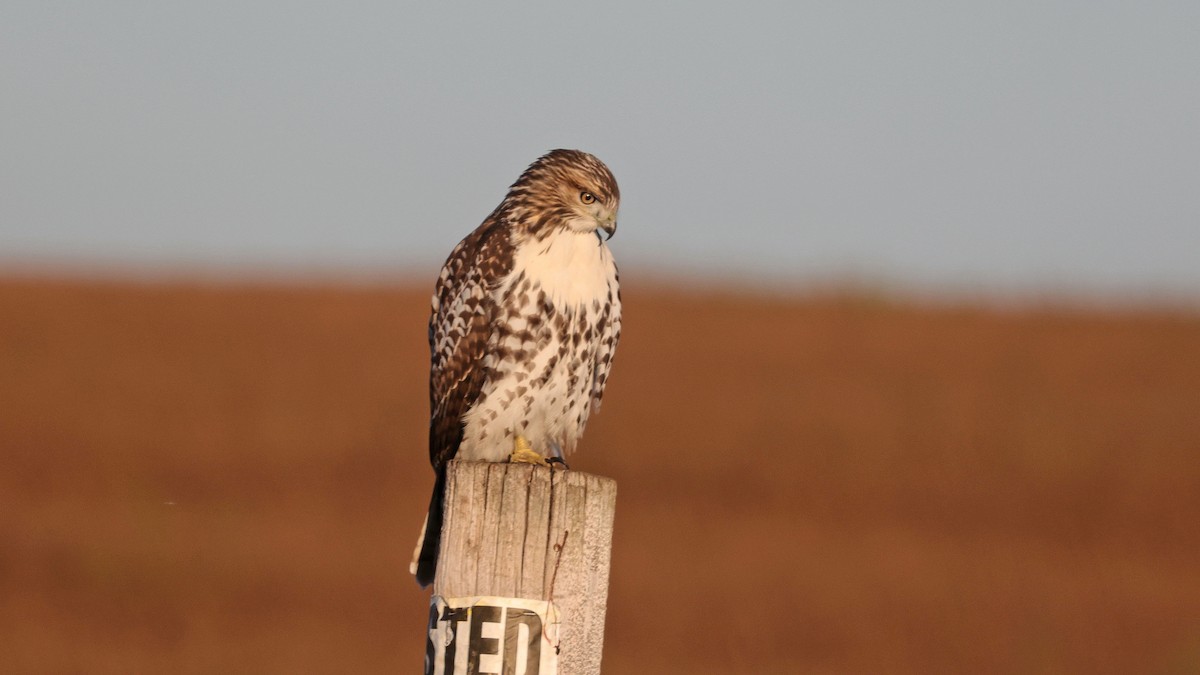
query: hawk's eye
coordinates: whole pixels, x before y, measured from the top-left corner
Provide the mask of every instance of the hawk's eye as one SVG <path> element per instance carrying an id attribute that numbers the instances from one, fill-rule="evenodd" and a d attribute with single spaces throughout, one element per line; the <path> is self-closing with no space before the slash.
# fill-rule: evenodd
<path id="1" fill-rule="evenodd" d="M 586 204 L 592 204 L 597 200 L 596 196 L 592 193 L 587 191 L 583 191 L 580 195 L 581 201 Z"/>

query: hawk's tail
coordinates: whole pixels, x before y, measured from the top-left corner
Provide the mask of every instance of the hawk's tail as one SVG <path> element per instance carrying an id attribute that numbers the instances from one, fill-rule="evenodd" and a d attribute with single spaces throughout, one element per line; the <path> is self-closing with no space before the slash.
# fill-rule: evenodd
<path id="1" fill-rule="evenodd" d="M 419 585 L 423 588 L 428 586 L 434 581 L 443 519 L 443 501 L 445 489 L 445 469 L 438 470 L 428 512 L 414 554 L 414 558 L 410 566 L 410 572 L 414 574 Z"/>

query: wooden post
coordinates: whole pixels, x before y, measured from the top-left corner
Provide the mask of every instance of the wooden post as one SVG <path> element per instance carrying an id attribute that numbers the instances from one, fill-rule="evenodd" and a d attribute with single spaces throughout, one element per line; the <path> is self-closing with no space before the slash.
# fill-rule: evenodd
<path id="1" fill-rule="evenodd" d="M 453 461 L 447 468 L 444 519 L 431 610 L 426 672 L 432 675 L 500 673 L 519 675 L 597 675 L 600 671 L 616 490 L 615 480 L 575 471 L 521 464 Z"/>

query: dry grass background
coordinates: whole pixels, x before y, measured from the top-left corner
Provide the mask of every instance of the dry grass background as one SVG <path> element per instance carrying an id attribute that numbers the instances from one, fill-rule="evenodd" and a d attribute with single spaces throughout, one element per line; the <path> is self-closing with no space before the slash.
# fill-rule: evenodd
<path id="1" fill-rule="evenodd" d="M 1200 668 L 1200 317 L 1184 312 L 922 306 L 849 297 L 775 299 L 679 292 L 627 284 L 625 335 L 603 412 L 593 420 L 573 467 L 615 477 L 620 486 L 605 657 L 605 673 L 980 672 L 1197 672 Z M 426 454 L 426 288 L 159 284 L 9 278 L 0 283 L 0 668 L 13 672 L 420 672 L 427 598 L 405 572 L 432 482 Z"/>

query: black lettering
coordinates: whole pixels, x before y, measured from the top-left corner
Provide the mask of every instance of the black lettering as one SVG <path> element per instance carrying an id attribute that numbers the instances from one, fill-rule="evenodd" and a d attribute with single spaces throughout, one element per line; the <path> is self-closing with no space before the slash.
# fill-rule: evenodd
<path id="1" fill-rule="evenodd" d="M 484 623 L 500 624 L 503 608 L 485 605 L 477 605 L 472 608 L 470 627 L 468 672 L 479 673 L 481 655 L 499 655 L 500 640 L 496 638 L 483 638 L 482 629 Z"/>
<path id="2" fill-rule="evenodd" d="M 506 614 L 505 629 L 505 654 L 503 675 L 538 675 L 540 668 L 540 649 L 542 634 L 542 622 L 534 611 L 509 607 Z M 524 673 L 516 672 L 518 654 L 522 651 L 526 653 Z M 523 645 L 520 641 L 520 627 L 523 625 L 527 627 L 527 640 Z"/>
<path id="3" fill-rule="evenodd" d="M 438 615 L 436 603 L 431 603 L 429 613 L 425 662 L 425 671 L 426 675 L 431 675 L 434 671 L 434 667 L 436 655 L 436 646 L 434 642 L 433 637 L 438 626 Z"/>
<path id="4" fill-rule="evenodd" d="M 458 622 L 467 620 L 469 612 L 468 608 L 452 608 L 447 606 L 442 614 L 441 621 L 447 622 L 447 629 L 450 633 L 450 639 L 449 644 L 445 648 L 444 659 L 445 666 L 444 673 L 453 673 L 457 654 L 458 640 Z"/>

